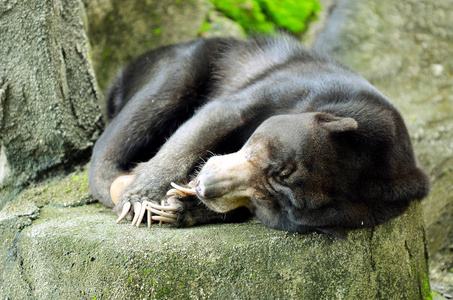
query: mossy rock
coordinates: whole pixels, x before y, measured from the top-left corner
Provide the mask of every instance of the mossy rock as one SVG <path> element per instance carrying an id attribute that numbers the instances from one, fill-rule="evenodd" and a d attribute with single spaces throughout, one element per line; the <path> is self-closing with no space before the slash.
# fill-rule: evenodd
<path id="1" fill-rule="evenodd" d="M 119 67 L 128 63 L 134 58 L 147 51 L 161 46 L 196 38 L 199 29 L 205 21 L 207 13 L 213 6 L 203 0 L 180 1 L 170 0 L 149 1 L 139 0 L 124 1 L 112 0 L 84 0 L 87 14 L 87 29 L 91 45 L 91 55 L 93 65 L 99 85 L 102 90 L 106 89 L 109 81 L 116 75 Z"/>
<path id="2" fill-rule="evenodd" d="M 321 5 L 318 0 L 306 0 L 302 1 L 286 0 L 208 0 L 220 11 L 243 27 L 248 32 L 274 33 L 278 28 L 294 34 L 302 34 L 307 28 L 308 22 L 314 19 L 321 9 Z"/>
<path id="3" fill-rule="evenodd" d="M 347 242 L 317 234 L 302 235 L 273 230 L 265 227 L 255 220 L 246 223 L 209 225 L 183 229 L 155 225 L 150 229 L 133 227 L 126 221 L 116 226 L 115 217 L 109 210 L 92 201 L 85 186 L 86 170 L 28 189 L 6 204 L 0 214 L 0 263 L 3 267 L 0 272 L 0 297 L 14 299 L 207 299 L 421 299 L 429 294 L 425 232 L 419 203 L 414 203 L 404 215 L 382 226 L 351 232 Z"/>
<path id="4" fill-rule="evenodd" d="M 84 0 L 86 13 L 86 28 L 91 46 L 91 58 L 99 86 L 103 90 L 108 89 L 108 82 L 114 78 L 119 68 L 127 64 L 140 55 L 149 50 L 166 45 L 196 38 L 200 36 L 217 36 L 221 35 L 240 36 L 244 35 L 242 28 L 234 22 L 215 12 L 214 6 L 206 0 L 177 1 L 173 0 L 148 1 L 142 0 L 121 1 L 117 0 Z"/>

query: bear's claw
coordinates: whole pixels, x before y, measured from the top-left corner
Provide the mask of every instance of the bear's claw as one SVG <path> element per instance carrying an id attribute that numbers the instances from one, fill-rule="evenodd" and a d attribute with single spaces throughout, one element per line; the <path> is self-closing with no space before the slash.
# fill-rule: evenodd
<path id="1" fill-rule="evenodd" d="M 145 214 L 147 211 L 147 218 L 148 228 L 150 228 L 153 221 L 158 221 L 161 226 L 163 222 L 172 223 L 176 223 L 177 215 L 171 212 L 179 211 L 180 207 L 173 205 L 166 205 L 162 203 L 164 205 L 159 205 L 148 201 L 144 201 L 141 203 L 138 202 L 134 204 L 133 213 L 134 211 L 134 217 L 131 225 L 139 227 L 141 224 Z M 116 221 L 117 224 L 122 221 L 130 211 L 131 207 L 131 202 L 126 202 L 123 207 L 123 210 L 119 217 Z"/>
<path id="2" fill-rule="evenodd" d="M 131 207 L 131 203 L 130 202 L 126 202 L 123 206 L 123 209 L 119 217 L 116 221 L 116 225 L 117 224 L 122 220 L 125 218 L 129 211 Z"/>
<path id="3" fill-rule="evenodd" d="M 154 203 L 149 201 L 143 201 L 142 203 L 138 202 L 134 203 L 132 211 L 134 213 L 134 217 L 131 225 L 134 226 L 139 227 L 143 220 L 145 213 L 147 213 L 147 218 L 148 228 L 150 228 L 153 221 L 159 221 L 159 225 L 162 226 L 162 222 L 172 223 L 176 223 L 177 216 L 174 212 L 180 210 L 180 206 L 174 205 L 165 205 L 165 201 L 162 201 L 160 205 Z M 182 198 L 195 194 L 195 189 L 182 187 L 172 182 L 173 189 L 172 189 L 167 192 L 167 196 Z M 117 224 L 123 220 L 128 214 L 131 210 L 131 205 L 130 201 L 123 204 L 123 209 L 119 217 L 116 221 Z M 189 186 L 193 185 L 192 181 Z"/>
<path id="4" fill-rule="evenodd" d="M 196 194 L 195 189 L 196 188 L 192 187 L 194 184 L 195 183 L 191 181 L 189 184 L 190 187 L 191 185 L 191 188 L 186 188 L 178 185 L 173 182 L 171 182 L 172 187 L 174 188 L 167 192 L 167 195 L 173 191 L 175 191 L 186 195 L 184 197 L 188 195 L 194 195 Z"/>

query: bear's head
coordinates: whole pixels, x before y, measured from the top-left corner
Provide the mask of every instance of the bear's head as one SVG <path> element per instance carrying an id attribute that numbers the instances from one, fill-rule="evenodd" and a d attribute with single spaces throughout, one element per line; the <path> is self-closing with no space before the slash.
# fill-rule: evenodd
<path id="1" fill-rule="evenodd" d="M 238 152 L 226 155 L 211 157 L 202 168 L 196 179 L 197 196 L 209 207 L 218 212 L 227 212 L 242 206 L 248 207 L 262 223 L 270 227 L 282 230 L 302 232 L 317 230 L 342 236 L 343 228 L 358 228 L 362 226 L 373 226 L 399 214 L 405 210 L 410 200 L 426 196 L 429 184 L 427 177 L 415 164 L 410 141 L 403 141 L 409 144 L 410 153 L 400 159 L 388 156 L 397 155 L 400 150 L 384 149 L 393 147 L 392 139 L 384 138 L 379 142 L 379 136 L 363 134 L 358 129 L 361 125 L 355 119 L 347 117 L 338 117 L 329 113 L 315 112 L 289 115 L 280 115 L 269 118 L 260 125 L 245 144 Z M 393 166 L 394 162 L 407 160 L 406 170 Z"/>

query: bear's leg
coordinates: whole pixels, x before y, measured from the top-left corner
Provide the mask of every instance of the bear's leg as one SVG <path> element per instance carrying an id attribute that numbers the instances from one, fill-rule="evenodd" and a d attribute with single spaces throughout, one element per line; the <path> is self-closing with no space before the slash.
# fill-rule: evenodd
<path id="1" fill-rule="evenodd" d="M 210 77 L 209 60 L 205 59 L 211 48 L 199 44 L 200 42 L 193 42 L 169 47 L 164 50 L 158 50 L 149 53 L 124 70 L 114 85 L 111 94 L 114 99 L 109 99 L 109 104 L 114 106 L 110 110 L 115 117 L 98 140 L 94 148 L 90 168 L 89 183 L 92 195 L 108 208 L 114 206 L 109 194 L 110 186 L 116 177 L 129 173 L 137 162 L 149 160 L 171 134 L 175 131 L 177 126 L 192 116 L 194 112 L 204 101 L 204 96 Z"/>
<path id="2" fill-rule="evenodd" d="M 189 174 L 195 167 L 199 159 L 207 156 L 209 150 L 213 149 L 222 139 L 235 130 L 255 119 L 261 112 L 256 110 L 256 99 L 251 95 L 247 98 L 242 97 L 232 96 L 225 99 L 215 99 L 203 106 L 195 115 L 182 125 L 178 129 L 168 140 L 154 157 L 147 162 L 139 164 L 132 173 L 135 177 L 134 181 L 126 187 L 114 209 L 118 213 L 123 210 L 123 205 L 129 202 L 134 213 L 140 215 L 134 217 L 134 222 L 139 227 L 138 219 L 142 219 L 146 208 L 140 204 L 145 200 L 159 205 L 162 200 L 166 201 L 166 192 L 170 187 L 171 182 L 185 182 Z"/>
<path id="3" fill-rule="evenodd" d="M 168 130 L 161 129 L 161 125 L 165 128 L 171 127 L 175 123 L 184 121 L 185 115 L 173 113 L 179 109 L 178 103 L 171 100 L 162 100 L 154 102 L 151 100 L 132 99 L 118 115 L 112 121 L 96 143 L 91 160 L 89 182 L 91 191 L 94 197 L 107 207 L 115 206 L 110 197 L 110 185 L 116 177 L 128 173 L 131 164 L 140 160 L 140 156 L 148 154 L 148 158 L 152 156 L 152 152 L 156 151 L 165 137 L 169 135 Z"/>

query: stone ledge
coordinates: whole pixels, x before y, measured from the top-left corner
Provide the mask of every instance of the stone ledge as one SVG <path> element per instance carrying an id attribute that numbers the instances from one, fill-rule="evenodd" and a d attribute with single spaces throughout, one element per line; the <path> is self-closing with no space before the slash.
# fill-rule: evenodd
<path id="1" fill-rule="evenodd" d="M 414 203 L 406 214 L 382 226 L 352 232 L 347 241 L 341 241 L 319 234 L 301 235 L 276 231 L 265 227 L 255 220 L 246 223 L 212 225 L 183 229 L 172 228 L 168 226 L 138 229 L 125 222 L 115 226 L 115 216 L 98 204 L 84 204 L 74 207 L 61 206 L 58 200 L 39 207 L 20 196 L 6 205 L 0 215 L 0 264 L 5 267 L 1 272 L 0 297 L 15 299 L 130 299 L 311 299 L 375 299 L 382 298 L 421 299 L 428 294 L 425 230 L 419 203 Z M 24 207 L 22 214 L 17 207 Z M 42 193 L 38 198 L 46 199 Z M 42 187 L 34 189 L 42 191 Z"/>

